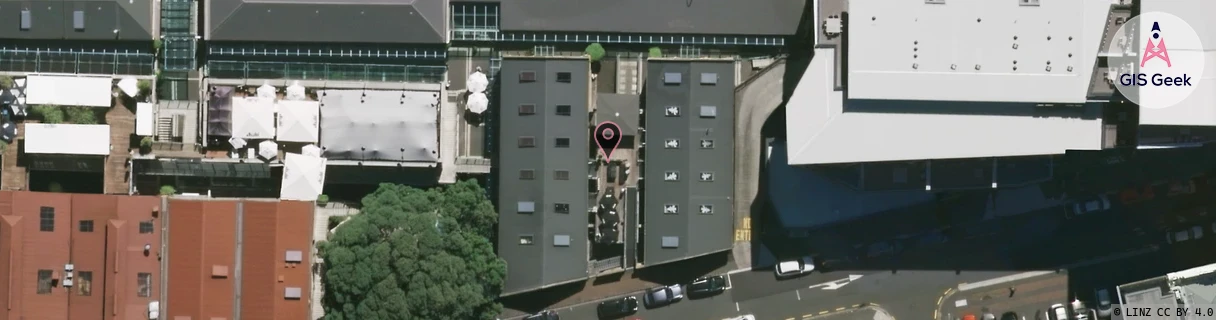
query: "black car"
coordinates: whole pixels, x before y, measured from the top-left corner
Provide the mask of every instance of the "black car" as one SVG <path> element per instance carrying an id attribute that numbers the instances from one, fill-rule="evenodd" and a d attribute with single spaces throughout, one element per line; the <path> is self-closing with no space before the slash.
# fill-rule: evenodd
<path id="1" fill-rule="evenodd" d="M 714 295 L 725 291 L 726 287 L 726 279 L 722 276 L 712 276 L 695 279 L 688 287 L 688 292 L 691 297 L 702 297 Z"/>
<path id="2" fill-rule="evenodd" d="M 545 310 L 538 313 L 524 317 L 523 320 L 560 320 L 559 316 L 558 316 L 557 312 L 550 310 Z"/>
<path id="3" fill-rule="evenodd" d="M 1003 320 L 1022 320 L 1016 312 L 1005 312 L 1001 317 L 1000 319 Z"/>
<path id="4" fill-rule="evenodd" d="M 634 314 L 638 309 L 638 302 L 636 297 L 630 296 L 602 302 L 597 306 L 597 312 L 600 319 L 614 319 Z"/>

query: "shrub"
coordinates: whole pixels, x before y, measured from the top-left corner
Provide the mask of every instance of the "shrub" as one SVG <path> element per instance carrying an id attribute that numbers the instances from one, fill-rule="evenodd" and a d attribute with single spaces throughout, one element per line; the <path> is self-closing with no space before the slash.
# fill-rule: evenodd
<path id="1" fill-rule="evenodd" d="M 328 219 L 328 229 L 333 229 L 337 226 L 342 222 L 346 220 L 348 218 L 345 216 L 330 216 Z"/>
<path id="2" fill-rule="evenodd" d="M 141 97 L 145 97 L 150 94 L 152 89 L 152 85 L 151 81 L 147 80 L 138 80 L 137 83 L 138 90 Z"/>
<path id="3" fill-rule="evenodd" d="M 96 124 L 98 123 L 96 115 L 92 107 L 72 106 L 63 108 L 66 115 L 66 119 L 68 123 L 77 124 Z"/>
<path id="4" fill-rule="evenodd" d="M 11 88 L 14 84 L 13 78 L 10 76 L 0 76 L 0 88 Z"/>
<path id="5" fill-rule="evenodd" d="M 602 45 L 598 43 L 592 43 L 586 47 L 585 52 L 589 57 L 591 61 L 599 61 L 605 56 L 606 52 Z"/>
<path id="6" fill-rule="evenodd" d="M 154 53 L 155 54 L 159 55 L 163 44 L 162 40 L 158 39 L 157 39 L 153 41 L 153 45 Z"/>
<path id="7" fill-rule="evenodd" d="M 649 48 L 649 57 L 654 58 L 659 58 L 663 56 L 662 50 L 658 47 L 653 47 Z"/>
<path id="8" fill-rule="evenodd" d="M 322 195 L 319 195 L 316 201 L 317 205 L 321 206 L 325 206 L 328 202 L 329 201 L 329 197 L 324 194 L 320 194 Z"/>
<path id="9" fill-rule="evenodd" d="M 165 185 L 160 188 L 160 195 L 171 195 L 176 194 L 176 191 L 174 187 L 170 185 Z"/>
<path id="10" fill-rule="evenodd" d="M 7 142 L 1 141 L 0 142 L 0 153 L 6 152 L 9 145 Z"/>
<path id="11" fill-rule="evenodd" d="M 43 123 L 54 124 L 63 123 L 65 118 L 63 110 L 55 105 L 37 105 L 32 109 L 35 114 L 42 119 Z"/>
<path id="12" fill-rule="evenodd" d="M 152 137 L 143 137 L 140 142 L 140 144 L 139 144 L 141 148 L 151 148 L 152 146 L 154 141 Z"/>
<path id="13" fill-rule="evenodd" d="M 61 184 L 57 182 L 50 182 L 48 186 L 48 191 L 50 192 L 59 193 L 63 192 L 63 188 Z"/>

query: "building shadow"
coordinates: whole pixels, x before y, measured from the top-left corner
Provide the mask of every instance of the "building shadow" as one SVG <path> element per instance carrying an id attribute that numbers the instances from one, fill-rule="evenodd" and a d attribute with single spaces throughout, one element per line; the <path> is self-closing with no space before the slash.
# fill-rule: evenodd
<path id="1" fill-rule="evenodd" d="M 704 276 L 713 272 L 728 264 L 731 256 L 730 251 L 709 254 L 694 258 L 641 268 L 633 271 L 633 277 L 639 279 L 649 282 L 664 284 L 686 284 L 697 278 Z"/>

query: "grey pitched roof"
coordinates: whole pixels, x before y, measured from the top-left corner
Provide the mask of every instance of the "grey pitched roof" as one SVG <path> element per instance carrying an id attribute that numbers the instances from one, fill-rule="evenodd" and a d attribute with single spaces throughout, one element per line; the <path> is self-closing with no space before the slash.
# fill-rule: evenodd
<path id="1" fill-rule="evenodd" d="M 646 147 L 644 173 L 644 206 L 641 213 L 645 213 L 643 263 L 648 266 L 690 258 L 730 249 L 732 242 L 733 214 L 734 156 L 734 67 L 731 61 L 685 61 L 650 59 L 647 66 L 646 95 Z M 701 213 L 700 206 L 712 206 L 711 212 Z M 712 147 L 702 147 L 702 141 L 712 141 Z M 667 206 L 676 206 L 677 212 L 666 212 Z M 667 111 L 672 107 L 679 109 L 673 114 Z M 677 176 L 674 181 L 667 179 L 673 173 Z M 706 82 L 711 78 L 717 81 L 714 85 Z M 703 179 L 701 174 L 709 174 L 711 179 Z M 673 139 L 677 145 L 668 145 Z"/>
<path id="2" fill-rule="evenodd" d="M 149 1 L 106 0 L 100 1 L 70 1 L 37 0 L 26 3 L 15 1 L 0 1 L 0 16 L 4 17 L 5 23 L 0 26 L 0 38 L 9 39 L 37 39 L 41 40 L 60 39 L 83 40 L 153 40 L 158 33 L 154 28 L 152 10 L 153 4 Z M 29 11 L 29 30 L 22 30 L 20 20 L 25 10 Z M 83 29 L 75 29 L 77 11 L 83 17 Z"/>
<path id="3" fill-rule="evenodd" d="M 500 83 L 498 165 L 499 255 L 507 262 L 507 276 L 503 291 L 505 295 L 533 290 L 586 278 L 589 264 L 588 248 L 587 215 L 589 206 L 588 165 L 590 144 L 587 107 L 589 74 L 588 60 L 582 59 L 505 58 L 498 79 Z M 556 77 L 557 72 L 571 72 L 570 82 L 558 82 Z M 556 114 L 556 105 L 569 106 L 570 113 L 566 115 Z M 520 137 L 531 137 L 533 146 L 521 146 Z M 568 246 L 558 246 L 557 239 L 563 235 Z M 557 203 L 569 208 L 565 213 L 557 212 Z M 530 236 L 532 244 L 520 244 L 523 236 Z M 555 141 L 559 138 L 567 139 L 564 147 L 559 147 Z M 521 105 L 528 105 L 533 112 L 521 112 Z M 531 172 L 532 178 L 521 177 L 524 170 Z M 565 178 L 558 178 L 558 170 L 565 171 Z"/>
<path id="4" fill-rule="evenodd" d="M 623 134 L 628 135 L 636 135 L 639 120 L 640 100 L 639 95 L 604 93 L 597 94 L 597 122 L 607 121 L 611 121 L 618 125 Z"/>
<path id="5" fill-rule="evenodd" d="M 446 21 L 447 1 L 389 0 L 302 0 L 280 1 L 248 0 L 208 0 L 207 26 L 207 40 L 307 42 L 382 43 L 445 43 L 447 38 Z"/>
<path id="6" fill-rule="evenodd" d="M 498 0 L 501 4 L 501 29 L 511 31 L 553 31 L 651 33 L 712 34 L 727 35 L 791 35 L 795 33 L 802 16 L 805 0 L 672 0 L 664 1 L 642 0 Z"/>

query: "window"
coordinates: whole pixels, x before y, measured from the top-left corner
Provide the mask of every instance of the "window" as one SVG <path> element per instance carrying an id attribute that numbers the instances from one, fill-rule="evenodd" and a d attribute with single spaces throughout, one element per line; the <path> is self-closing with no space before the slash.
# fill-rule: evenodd
<path id="1" fill-rule="evenodd" d="M 704 139 L 700 140 L 700 147 L 703 149 L 713 149 L 714 147 L 714 140 L 710 139 Z"/>
<path id="2" fill-rule="evenodd" d="M 668 85 L 679 85 L 682 81 L 682 77 L 681 73 L 675 72 L 667 72 L 669 73 L 664 73 L 663 78 L 663 82 Z"/>
<path id="3" fill-rule="evenodd" d="M 662 244 L 662 248 L 678 248 L 679 246 L 679 237 L 673 236 L 663 236 L 661 239 Z"/>
<path id="4" fill-rule="evenodd" d="M 701 106 L 700 109 L 700 117 L 705 118 L 716 118 L 716 106 Z"/>
<path id="5" fill-rule="evenodd" d="M 519 81 L 522 82 L 534 82 L 536 81 L 536 77 L 535 72 L 531 71 L 521 71 L 519 75 Z"/>
<path id="6" fill-rule="evenodd" d="M 571 238 L 569 235 L 561 234 L 556 234 L 558 235 L 554 235 L 554 246 L 561 247 L 569 247 Z"/>
<path id="7" fill-rule="evenodd" d="M 83 10 L 75 10 L 73 13 L 73 26 L 76 31 L 82 31 L 85 29 L 84 18 L 85 18 Z"/>
<path id="8" fill-rule="evenodd" d="M 664 148 L 667 149 L 679 149 L 680 144 L 678 139 L 665 139 L 664 144 Z"/>
<path id="9" fill-rule="evenodd" d="M 137 273 L 138 297 L 150 297 L 152 294 L 152 273 Z"/>
<path id="10" fill-rule="evenodd" d="M 700 214 L 704 214 L 708 215 L 709 214 L 713 214 L 713 205 L 704 204 L 699 206 L 699 210 Z"/>
<path id="11" fill-rule="evenodd" d="M 676 204 L 665 204 L 663 208 L 663 213 L 666 214 L 678 214 L 679 212 L 679 206 Z"/>
<path id="12" fill-rule="evenodd" d="M 517 213 L 525 214 L 535 213 L 535 202 L 529 201 L 521 201 L 517 203 Z"/>
<path id="13" fill-rule="evenodd" d="M 679 173 L 675 171 L 666 171 L 664 175 L 664 180 L 667 181 L 678 181 L 679 179 Z"/>
<path id="14" fill-rule="evenodd" d="M 536 110 L 535 105 L 533 104 L 521 104 L 518 108 L 518 114 L 521 115 L 531 115 L 535 114 Z"/>
<path id="15" fill-rule="evenodd" d="M 141 221 L 139 224 L 139 233 L 144 234 L 149 234 L 154 232 L 154 226 L 152 221 Z"/>
<path id="16" fill-rule="evenodd" d="M 21 11 L 20 16 L 20 30 L 27 31 L 31 29 L 32 20 L 31 11 L 27 9 Z"/>
<path id="17" fill-rule="evenodd" d="M 532 245 L 533 243 L 534 237 L 531 235 L 520 235 L 519 239 L 519 243 L 522 245 Z"/>
<path id="18" fill-rule="evenodd" d="M 569 72 L 557 72 L 556 75 L 556 81 L 562 83 L 571 83 L 572 81 L 572 74 Z"/>
<path id="19" fill-rule="evenodd" d="M 93 273 L 90 271 L 80 271 L 77 275 L 77 279 L 76 288 L 77 294 L 81 296 L 91 296 L 91 289 L 92 277 Z"/>
<path id="20" fill-rule="evenodd" d="M 535 170 L 531 169 L 524 169 L 519 171 L 519 179 L 522 180 L 534 180 L 535 174 Z"/>
<path id="21" fill-rule="evenodd" d="M 50 270 L 41 269 L 37 271 L 37 294 L 50 294 L 52 286 L 52 275 L 54 271 Z"/>
<path id="22" fill-rule="evenodd" d="M 705 182 L 709 182 L 714 181 L 714 173 L 712 172 L 701 172 L 699 178 L 700 181 Z"/>
<path id="23" fill-rule="evenodd" d="M 80 232 L 93 232 L 93 220 L 80 220 Z"/>
<path id="24" fill-rule="evenodd" d="M 289 300 L 297 300 L 301 299 L 301 291 L 302 291 L 300 287 L 286 287 L 284 293 L 284 299 Z"/>
<path id="25" fill-rule="evenodd" d="M 55 211 L 53 207 L 40 207 L 40 231 L 45 232 L 54 232 Z"/>
<path id="26" fill-rule="evenodd" d="M 570 138 L 555 138 L 555 147 L 560 148 L 569 148 L 570 144 Z"/>
<path id="27" fill-rule="evenodd" d="M 535 137 L 531 136 L 522 136 L 518 138 L 518 146 L 521 148 L 530 148 L 535 147 Z"/>
<path id="28" fill-rule="evenodd" d="M 555 203 L 554 208 L 555 212 L 558 213 L 568 214 L 570 211 L 570 204 L 568 203 Z"/>
<path id="29" fill-rule="evenodd" d="M 557 180 L 569 180 L 569 171 L 567 170 L 555 170 L 555 174 L 554 179 Z"/>
<path id="30" fill-rule="evenodd" d="M 569 105 L 557 105 L 556 108 L 556 113 L 557 115 L 566 116 L 570 116 L 571 114 L 571 106 Z"/>
<path id="31" fill-rule="evenodd" d="M 678 106 L 669 106 L 665 108 L 665 116 L 670 117 L 678 117 L 680 114 L 680 110 Z"/>
<path id="32" fill-rule="evenodd" d="M 716 85 L 718 81 L 718 75 L 715 73 L 700 73 L 700 84 L 705 85 Z"/>

